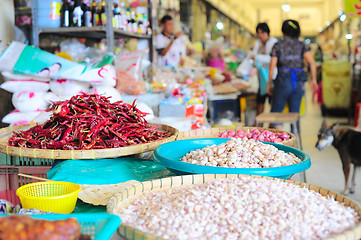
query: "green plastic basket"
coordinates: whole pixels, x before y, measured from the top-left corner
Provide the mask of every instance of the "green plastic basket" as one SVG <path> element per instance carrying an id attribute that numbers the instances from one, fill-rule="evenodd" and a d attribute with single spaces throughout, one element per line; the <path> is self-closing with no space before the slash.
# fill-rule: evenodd
<path id="1" fill-rule="evenodd" d="M 52 166 L 54 162 L 54 159 L 48 159 L 32 158 L 26 157 L 12 156 L 2 153 L 0 153 L 0 165 L 4 165 L 23 166 Z"/>
<path id="2" fill-rule="evenodd" d="M 31 158 L 27 157 L 11 156 L 11 165 L 20 166 L 52 166 L 54 162 L 54 159 L 49 159 Z"/>
<path id="3" fill-rule="evenodd" d="M 76 218 L 81 226 L 82 233 L 91 236 L 91 239 L 96 240 L 106 240 L 111 238 L 111 237 L 118 228 L 121 222 L 120 217 L 115 215 L 104 213 L 80 213 L 78 214 L 53 214 L 35 215 L 31 215 L 31 217 L 39 219 L 50 220 L 58 220 L 70 218 Z"/>
<path id="4" fill-rule="evenodd" d="M 0 153 L 0 165 L 12 165 L 12 156 L 2 153 Z"/>

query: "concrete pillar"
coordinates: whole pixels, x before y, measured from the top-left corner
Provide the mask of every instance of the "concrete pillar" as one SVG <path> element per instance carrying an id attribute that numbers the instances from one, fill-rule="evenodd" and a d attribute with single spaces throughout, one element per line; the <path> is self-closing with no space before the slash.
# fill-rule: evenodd
<path id="1" fill-rule="evenodd" d="M 0 10 L 0 41 L 1 39 L 0 46 L 0 53 L 5 49 L 8 43 L 14 40 L 14 21 L 15 17 L 14 8 L 14 0 L 0 0 L 1 5 Z"/>
<path id="2" fill-rule="evenodd" d="M 15 16 L 14 9 L 14 0 L 0 0 L 0 38 L 1 42 L 0 43 L 0 55 L 6 47 L 8 43 L 14 40 L 14 20 Z M 1 122 L 1 119 L 13 109 L 11 101 L 11 94 L 4 90 L 0 89 L 0 127 L 5 127 L 6 125 Z M 1 74 L 0 75 L 0 83 L 4 82 L 3 81 Z"/>

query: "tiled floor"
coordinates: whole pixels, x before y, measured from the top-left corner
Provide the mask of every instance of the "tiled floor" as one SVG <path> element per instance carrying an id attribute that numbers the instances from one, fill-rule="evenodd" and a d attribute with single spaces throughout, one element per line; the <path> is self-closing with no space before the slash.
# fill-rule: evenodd
<path id="1" fill-rule="evenodd" d="M 314 184 L 337 192 L 343 191 L 344 187 L 344 178 L 341 161 L 335 148 L 331 146 L 321 151 L 315 148 L 315 145 L 317 141 L 317 134 L 322 123 L 323 119 L 321 115 L 320 107 L 316 104 L 312 102 L 310 96 L 307 96 L 307 114 L 301 120 L 301 134 L 303 145 L 303 150 L 310 155 L 312 166 L 306 173 L 308 183 Z M 359 169 L 356 181 L 356 190 L 354 194 L 348 194 L 348 197 L 361 203 L 361 172 Z M 348 120 L 344 118 L 326 118 L 328 125 L 337 122 L 345 123 Z M 294 176 L 292 180 L 300 180 L 300 176 Z M 348 183 L 351 184 L 351 178 Z"/>

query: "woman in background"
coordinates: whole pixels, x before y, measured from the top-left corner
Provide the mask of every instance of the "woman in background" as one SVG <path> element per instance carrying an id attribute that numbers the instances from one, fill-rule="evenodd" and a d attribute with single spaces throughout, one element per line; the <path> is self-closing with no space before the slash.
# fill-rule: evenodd
<path id="1" fill-rule="evenodd" d="M 267 86 L 268 92 L 273 97 L 271 112 L 283 112 L 286 103 L 288 103 L 289 112 L 299 112 L 302 98 L 304 94 L 304 84 L 307 80 L 306 74 L 304 71 L 304 60 L 310 65 L 311 76 L 311 80 L 310 82 L 312 91 L 317 90 L 316 71 L 316 65 L 308 45 L 298 40 L 301 32 L 300 27 L 298 22 L 294 20 L 284 20 L 282 27 L 283 39 L 275 44 L 272 50 L 269 71 L 268 88 Z M 274 87 L 272 87 L 272 78 L 274 70 L 277 65 L 278 73 L 276 80 L 274 82 Z M 278 129 L 282 128 L 282 125 L 278 124 L 272 125 Z"/>

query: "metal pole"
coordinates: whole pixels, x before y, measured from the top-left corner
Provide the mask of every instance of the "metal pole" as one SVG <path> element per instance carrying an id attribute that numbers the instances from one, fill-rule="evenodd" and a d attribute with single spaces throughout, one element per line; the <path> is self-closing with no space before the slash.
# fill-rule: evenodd
<path id="1" fill-rule="evenodd" d="M 32 18 L 32 22 L 33 40 L 33 45 L 38 48 L 39 46 L 39 31 L 37 23 L 37 13 L 36 15 L 37 9 L 37 0 L 31 0 L 31 4 Z"/>
<path id="2" fill-rule="evenodd" d="M 113 15 L 112 4 L 112 0 L 106 0 L 106 30 L 105 28 L 106 33 L 106 37 L 107 53 L 114 53 L 114 39 L 113 20 Z"/>
<path id="3" fill-rule="evenodd" d="M 152 63 L 154 59 L 153 58 L 153 36 L 154 32 L 153 25 L 153 17 L 152 12 L 153 7 L 152 4 L 152 0 L 148 0 L 148 18 L 150 26 L 153 32 L 149 40 L 149 58 L 151 63 Z"/>

